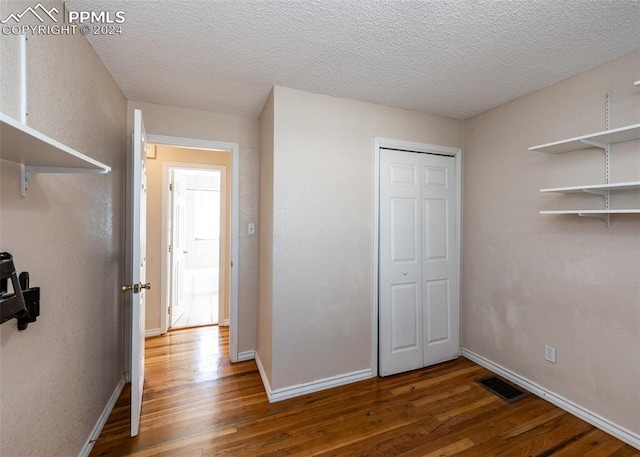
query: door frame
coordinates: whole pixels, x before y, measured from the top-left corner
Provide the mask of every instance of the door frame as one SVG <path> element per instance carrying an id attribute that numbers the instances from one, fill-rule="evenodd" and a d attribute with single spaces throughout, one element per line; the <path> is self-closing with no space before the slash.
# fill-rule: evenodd
<path id="1" fill-rule="evenodd" d="M 169 206 L 172 206 L 171 198 L 169 192 L 170 172 L 177 169 L 182 170 L 198 170 L 219 171 L 222 175 L 222 183 L 225 183 L 225 190 L 220 193 L 227 197 L 226 187 L 227 175 L 228 171 L 226 166 L 221 165 L 175 162 L 163 162 L 162 187 L 162 246 L 167 246 L 171 243 L 168 237 L 169 229 L 168 223 L 169 217 Z M 171 301 L 170 286 L 171 279 L 170 270 L 172 268 L 169 253 L 164 249 L 161 258 L 161 281 L 163 285 L 161 292 L 161 333 L 163 334 L 167 332 L 170 326 L 168 315 L 168 308 Z M 224 206 L 224 214 L 221 213 L 221 218 L 224 222 L 224 226 L 229 225 L 229 233 L 224 233 L 231 240 L 231 232 L 230 221 L 226 221 L 226 202 L 223 202 Z M 228 322 L 223 322 L 220 318 L 223 308 L 219 302 L 218 325 L 230 325 L 230 317 Z M 219 291 L 219 296 L 225 300 L 227 299 L 225 291 Z M 227 262 L 228 261 L 222 253 L 220 257 L 220 262 Z M 228 282 L 231 279 L 224 276 L 224 282 Z M 229 315 L 230 313 L 231 304 L 229 300 Z"/>
<path id="2" fill-rule="evenodd" d="M 147 143 L 168 146 L 209 150 L 218 150 L 231 151 L 231 172 L 227 174 L 231 181 L 231 193 L 230 197 L 231 207 L 230 236 L 230 260 L 231 264 L 230 273 L 231 278 L 229 304 L 229 354 L 231 362 L 238 362 L 238 319 L 239 315 L 238 304 L 239 284 L 238 286 L 239 257 L 239 143 L 233 143 L 153 134 L 147 133 Z M 166 333 L 166 313 L 162 312 L 162 317 L 164 330 Z M 163 248 L 163 264 L 167 253 Z M 163 230 L 163 237 L 166 236 Z"/>
<path id="3" fill-rule="evenodd" d="M 457 288 L 460 297 L 462 247 L 461 242 L 462 212 L 462 149 L 458 148 L 379 137 L 374 137 L 373 180 L 374 193 L 373 204 L 373 257 L 372 280 L 372 303 L 371 336 L 372 340 L 371 353 L 371 361 L 372 373 L 374 377 L 379 375 L 379 226 L 380 218 L 379 214 L 380 194 L 380 149 L 395 149 L 403 151 L 418 153 L 434 153 L 454 157 L 455 161 L 457 185 L 456 190 L 456 225 L 455 229 L 457 254 L 456 259 L 456 267 L 458 275 Z"/>

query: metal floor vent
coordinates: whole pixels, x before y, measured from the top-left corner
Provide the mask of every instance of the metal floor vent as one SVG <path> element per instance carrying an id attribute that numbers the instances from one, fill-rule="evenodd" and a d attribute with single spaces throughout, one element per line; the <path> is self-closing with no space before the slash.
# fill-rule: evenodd
<path id="1" fill-rule="evenodd" d="M 516 402 L 530 394 L 512 383 L 494 375 L 491 375 L 486 377 L 476 380 L 477 383 L 497 396 L 510 403 Z"/>

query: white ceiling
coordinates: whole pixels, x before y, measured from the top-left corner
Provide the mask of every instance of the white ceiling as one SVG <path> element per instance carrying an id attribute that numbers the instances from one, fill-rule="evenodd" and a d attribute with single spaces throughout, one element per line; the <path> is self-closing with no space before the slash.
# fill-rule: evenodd
<path id="1" fill-rule="evenodd" d="M 69 0 L 66 7 L 94 11 L 124 11 L 126 19 L 120 36 L 89 36 L 90 42 L 125 94 L 131 100 L 218 112 L 258 116 L 273 84 L 277 85 L 465 119 L 640 48 L 640 0 L 440 0 L 402 1 L 344 0 L 268 1 L 256 0 L 209 1 L 166 0 L 162 1 Z"/>

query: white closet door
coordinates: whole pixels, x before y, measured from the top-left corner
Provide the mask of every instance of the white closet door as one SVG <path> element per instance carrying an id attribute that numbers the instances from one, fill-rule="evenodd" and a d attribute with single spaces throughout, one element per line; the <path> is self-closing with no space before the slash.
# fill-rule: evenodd
<path id="1" fill-rule="evenodd" d="M 408 371 L 454 358 L 458 355 L 459 347 L 458 323 L 459 319 L 458 277 L 456 259 L 456 188 L 455 157 L 397 151 L 380 150 L 379 271 L 379 371 L 382 376 Z"/>
<path id="2" fill-rule="evenodd" d="M 384 376 L 423 367 L 422 269 L 421 198 L 421 166 L 420 155 L 394 151 L 382 150 L 380 156 L 380 219 L 379 280 L 380 322 L 379 345 L 380 374 Z"/>
<path id="3" fill-rule="evenodd" d="M 430 365 L 457 357 L 459 350 L 459 309 L 457 259 L 455 234 L 456 226 L 456 188 L 455 158 L 428 154 L 421 154 L 422 202 L 422 228 L 423 244 L 422 261 L 423 297 L 424 366 Z"/>

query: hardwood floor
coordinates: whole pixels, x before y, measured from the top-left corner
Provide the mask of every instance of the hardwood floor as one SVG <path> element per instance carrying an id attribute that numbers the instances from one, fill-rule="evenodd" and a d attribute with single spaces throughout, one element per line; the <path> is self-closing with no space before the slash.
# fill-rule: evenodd
<path id="1" fill-rule="evenodd" d="M 490 374 L 487 370 L 464 358 L 406 374 L 368 380 L 272 404 L 268 403 L 255 363 L 251 361 L 231 365 L 228 359 L 228 332 L 226 328 L 205 327 L 176 331 L 146 341 L 146 375 L 139 437 L 129 438 L 129 385 L 125 388 L 92 451 L 91 456 L 174 456 L 178 457 L 229 456 L 420 456 L 424 457 L 457 456 L 556 456 L 605 457 L 640 456 L 640 452 L 543 400 L 532 395 L 510 405 L 477 385 L 474 380 Z"/>

